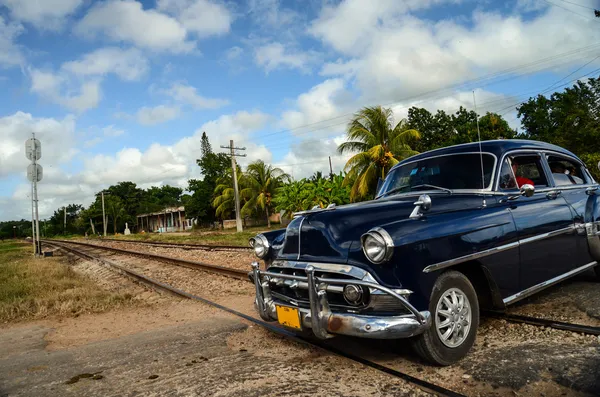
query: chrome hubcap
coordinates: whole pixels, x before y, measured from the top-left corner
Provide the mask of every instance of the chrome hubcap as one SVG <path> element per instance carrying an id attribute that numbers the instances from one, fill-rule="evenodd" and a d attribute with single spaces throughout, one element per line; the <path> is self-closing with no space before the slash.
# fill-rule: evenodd
<path id="1" fill-rule="evenodd" d="M 439 338 L 444 345 L 451 348 L 455 348 L 461 345 L 468 336 L 472 319 L 472 315 L 470 303 L 466 295 L 459 288 L 452 288 L 445 291 L 440 298 L 436 305 L 435 322 L 436 330 Z"/>

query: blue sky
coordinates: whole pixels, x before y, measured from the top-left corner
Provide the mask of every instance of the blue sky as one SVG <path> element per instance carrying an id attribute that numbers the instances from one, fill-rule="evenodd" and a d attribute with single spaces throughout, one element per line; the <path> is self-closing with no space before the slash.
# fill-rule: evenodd
<path id="1" fill-rule="evenodd" d="M 44 179 L 40 184 L 40 210 L 42 218 L 66 203 L 89 203 L 97 191 L 119 181 L 130 180 L 143 187 L 168 183 L 185 187 L 187 179 L 202 177 L 193 161 L 198 157 L 202 130 L 207 132 L 216 151 L 230 139 L 247 148 L 242 164 L 258 159 L 274 163 L 298 178 L 328 169 L 328 156 L 332 156 L 334 171 L 341 171 L 347 157 L 339 156 L 334 149 L 344 138 L 344 126 L 350 114 L 364 105 L 391 105 L 399 121 L 412 105 L 455 112 L 460 105 L 472 109 L 472 89 L 476 92 L 480 113 L 493 110 L 504 114 L 514 127 L 519 127 L 513 105 L 552 86 L 555 82 L 589 62 L 561 84 L 586 75 L 600 66 L 600 19 L 594 18 L 592 8 L 600 8 L 598 0 L 512 0 L 507 2 L 464 0 L 394 0 L 294 1 L 272 0 L 225 1 L 213 0 L 44 0 L 0 0 L 0 121 L 0 220 L 28 217 L 28 186 L 25 173 L 24 142 L 34 130 L 43 144 Z"/>

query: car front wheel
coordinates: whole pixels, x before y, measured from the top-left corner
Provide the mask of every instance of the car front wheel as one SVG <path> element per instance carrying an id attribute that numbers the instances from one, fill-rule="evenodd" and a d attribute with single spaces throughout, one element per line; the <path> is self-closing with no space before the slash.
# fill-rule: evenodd
<path id="1" fill-rule="evenodd" d="M 437 279 L 432 292 L 429 307 L 432 317 L 432 326 L 424 333 L 414 338 L 413 344 L 417 353 L 426 360 L 434 364 L 444 366 L 453 364 L 467 355 L 474 343 L 479 322 L 479 306 L 476 293 L 469 279 L 462 273 L 455 271 L 449 271 L 444 273 Z"/>

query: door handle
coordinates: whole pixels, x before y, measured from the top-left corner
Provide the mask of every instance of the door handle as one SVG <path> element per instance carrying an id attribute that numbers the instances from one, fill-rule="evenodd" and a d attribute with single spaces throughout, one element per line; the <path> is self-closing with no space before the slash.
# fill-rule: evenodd
<path id="1" fill-rule="evenodd" d="M 547 193 L 546 197 L 549 199 L 556 199 L 562 192 L 559 190 L 555 190 Z"/>

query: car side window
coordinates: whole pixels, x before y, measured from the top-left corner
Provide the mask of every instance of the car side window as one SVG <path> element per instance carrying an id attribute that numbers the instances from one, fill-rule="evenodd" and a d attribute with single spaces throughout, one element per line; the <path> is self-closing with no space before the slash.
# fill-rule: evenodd
<path id="1" fill-rule="evenodd" d="M 586 177 L 581 165 L 574 161 L 569 160 L 563 157 L 555 156 L 548 156 L 547 158 L 552 174 L 556 186 L 564 186 L 584 184 L 586 183 Z"/>
<path id="2" fill-rule="evenodd" d="M 499 188 L 503 190 L 509 190 L 517 188 L 517 182 L 516 182 L 512 167 L 511 166 L 510 161 L 507 157 L 503 163 L 500 173 L 499 182 Z"/>
<path id="3" fill-rule="evenodd" d="M 530 184 L 536 187 L 549 187 L 540 156 L 536 154 L 537 155 L 517 155 L 508 157 L 518 188 L 519 188 L 526 184 Z"/>

